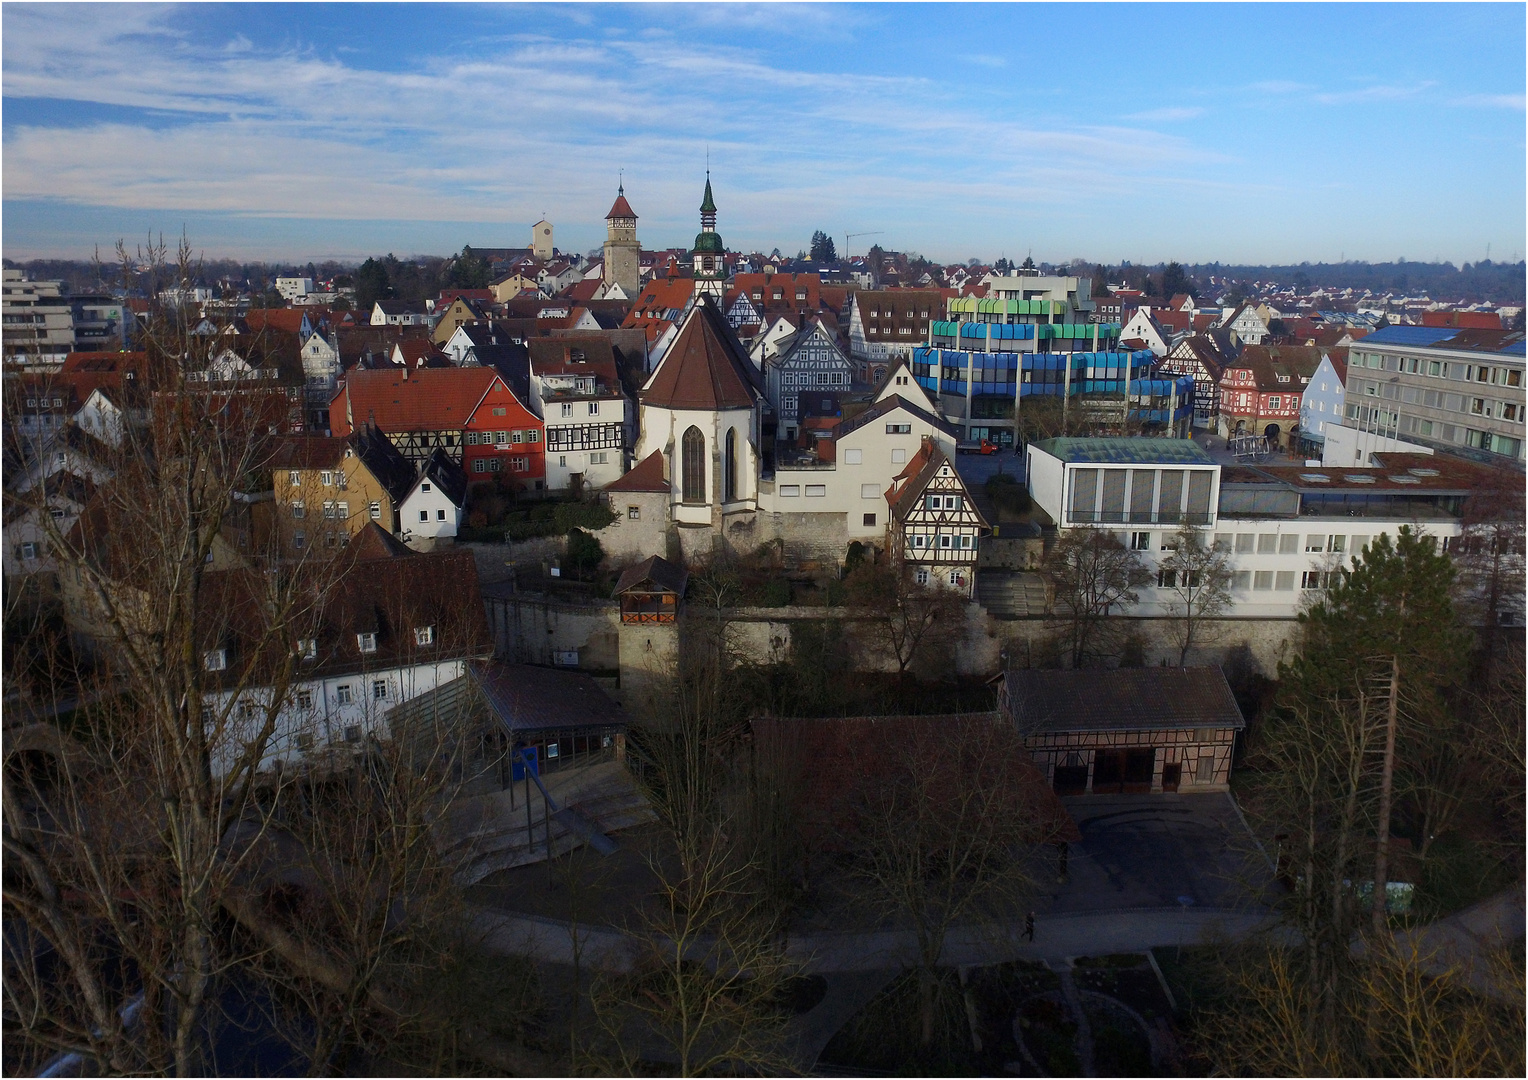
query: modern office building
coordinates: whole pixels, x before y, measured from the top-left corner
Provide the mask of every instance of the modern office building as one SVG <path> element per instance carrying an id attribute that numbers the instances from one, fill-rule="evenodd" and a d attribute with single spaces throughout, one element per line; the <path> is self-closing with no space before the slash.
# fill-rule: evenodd
<path id="1" fill-rule="evenodd" d="M 1287 466 L 1223 467 L 1190 440 L 1139 438 L 1065 438 L 1032 443 L 1027 447 L 1026 478 L 1031 498 L 1060 532 L 1086 526 L 1115 532 L 1124 546 L 1139 553 L 1153 583 L 1139 590 L 1139 600 L 1122 614 L 1147 617 L 1171 617 L 1179 597 L 1160 565 L 1175 549 L 1177 532 L 1185 523 L 1202 529 L 1205 540 L 1226 550 L 1234 574 L 1227 618 L 1294 619 L 1304 597 L 1326 587 L 1332 575 L 1381 533 L 1395 537 L 1403 525 L 1436 538 L 1446 548 L 1461 532 L 1461 512 L 1468 493 L 1482 484 L 1485 470 L 1470 461 L 1418 453 L 1383 453 L 1366 469 Z"/>
<path id="2" fill-rule="evenodd" d="M 987 439 L 1000 446 L 1013 445 L 1024 398 L 1061 395 L 1067 403 L 1123 430 L 1145 428 L 1186 434 L 1193 415 L 1193 385 L 1189 377 L 1153 376 L 1155 357 L 1150 351 L 1121 349 L 1119 324 L 1090 322 L 1094 306 L 1090 278 L 1017 275 L 990 278 L 988 297 L 958 297 L 947 302 L 947 318 L 931 322 L 928 344 L 913 351 L 912 371 L 920 386 L 933 395 L 946 419 L 962 426 L 967 440 Z"/>
<path id="3" fill-rule="evenodd" d="M 1337 464 L 1365 465 L 1370 452 L 1392 448 L 1382 440 L 1400 440 L 1490 464 L 1509 462 L 1524 465 L 1525 383 L 1525 348 L 1523 331 L 1392 325 L 1354 342 L 1349 356 L 1345 398 L 1345 427 L 1353 429 L 1354 460 Z"/>

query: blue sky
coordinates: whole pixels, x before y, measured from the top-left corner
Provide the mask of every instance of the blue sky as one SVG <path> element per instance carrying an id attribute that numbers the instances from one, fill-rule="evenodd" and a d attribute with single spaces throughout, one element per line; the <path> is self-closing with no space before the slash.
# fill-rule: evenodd
<path id="1" fill-rule="evenodd" d="M 1525 251 L 1524 5 L 517 5 L 3 5 L 3 43 L 3 254 L 86 257 L 97 243 L 182 229 L 209 255 L 301 260 L 526 244 L 534 220 L 547 213 L 565 250 L 597 246 L 621 168 L 645 247 L 688 245 L 694 236 L 708 149 L 723 236 L 731 248 L 805 248 L 813 230 L 881 233 L 861 240 L 945 260 L 1031 253 L 1038 259 L 1264 262 L 1444 257 L 1459 262 Z"/>

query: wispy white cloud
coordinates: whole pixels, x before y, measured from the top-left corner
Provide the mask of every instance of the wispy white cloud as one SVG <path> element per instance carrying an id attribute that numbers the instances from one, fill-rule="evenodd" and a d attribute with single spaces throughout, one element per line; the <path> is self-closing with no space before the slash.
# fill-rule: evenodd
<path id="1" fill-rule="evenodd" d="M 1188 120 L 1201 116 L 1207 111 L 1202 107 L 1165 107 L 1127 115 L 1124 119 L 1145 122 L 1168 122 Z"/>
<path id="2" fill-rule="evenodd" d="M 1351 90 L 1315 93 L 1312 99 L 1324 105 L 1375 102 L 1389 102 L 1415 98 L 1438 84 L 1430 80 L 1407 85 L 1392 85 L 1382 84 L 1366 86 Z"/>
<path id="3" fill-rule="evenodd" d="M 1304 83 L 1286 80 L 1265 80 L 1252 83 L 1246 88 L 1254 91 L 1271 94 L 1292 94 L 1316 90 L 1314 86 Z"/>
<path id="4" fill-rule="evenodd" d="M 1458 106 L 1514 109 L 1521 110 L 1525 109 L 1525 94 L 1474 94 L 1454 98 L 1450 100 L 1450 104 Z"/>

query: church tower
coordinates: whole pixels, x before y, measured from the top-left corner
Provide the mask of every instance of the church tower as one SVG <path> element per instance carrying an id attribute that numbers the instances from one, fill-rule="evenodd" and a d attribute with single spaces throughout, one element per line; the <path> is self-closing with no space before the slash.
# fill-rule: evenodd
<path id="1" fill-rule="evenodd" d="M 555 252 L 553 241 L 553 224 L 543 218 L 532 227 L 531 251 L 534 257 L 543 261 L 551 260 Z"/>
<path id="2" fill-rule="evenodd" d="M 640 290 L 640 246 L 636 233 L 637 216 L 625 198 L 623 184 L 618 187 L 618 195 L 607 216 L 607 238 L 603 250 L 603 280 L 606 296 L 610 295 L 611 289 L 618 286 L 628 300 L 635 300 Z"/>
<path id="3" fill-rule="evenodd" d="M 719 310 L 724 301 L 726 274 L 723 240 L 716 231 L 716 211 L 708 169 L 703 202 L 700 207 L 701 219 L 701 232 L 697 235 L 692 255 L 696 294 L 711 294 Z"/>

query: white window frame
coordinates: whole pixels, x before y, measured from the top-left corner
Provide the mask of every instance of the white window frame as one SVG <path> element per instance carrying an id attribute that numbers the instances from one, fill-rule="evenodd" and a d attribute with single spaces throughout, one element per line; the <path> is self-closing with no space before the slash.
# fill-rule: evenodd
<path id="1" fill-rule="evenodd" d="M 414 627 L 414 635 L 415 645 L 419 647 L 424 647 L 434 645 L 434 625 Z"/>
<path id="2" fill-rule="evenodd" d="M 374 632 L 360 632 L 356 634 L 358 650 L 365 655 L 377 652 L 377 634 Z"/>

